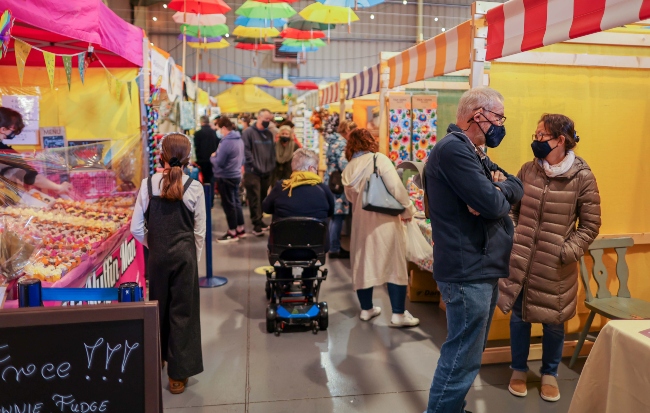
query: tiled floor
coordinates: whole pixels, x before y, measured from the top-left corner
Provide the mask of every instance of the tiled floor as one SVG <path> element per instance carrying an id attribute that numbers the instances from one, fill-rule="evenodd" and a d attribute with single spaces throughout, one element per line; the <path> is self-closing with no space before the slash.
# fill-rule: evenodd
<path id="1" fill-rule="evenodd" d="M 164 407 L 168 412 L 209 413 L 279 413 L 283 412 L 322 413 L 370 412 L 381 413 L 421 412 L 425 410 L 429 387 L 446 333 L 445 315 L 436 305 L 407 303 L 407 309 L 422 320 L 419 327 L 407 330 L 388 328 L 390 305 L 385 289 L 376 288 L 375 304 L 385 309 L 382 315 L 370 322 L 361 322 L 358 317 L 358 301 L 351 288 L 349 260 L 331 260 L 326 264 L 330 274 L 321 291 L 321 300 L 328 301 L 330 314 L 329 329 L 314 336 L 310 331 L 287 332 L 278 337 L 265 333 L 265 311 L 264 276 L 252 272 L 257 267 L 266 265 L 266 236 L 258 238 L 252 237 L 229 245 L 213 244 L 215 274 L 229 278 L 228 284 L 216 289 L 201 289 L 203 355 L 205 372 L 190 379 L 185 394 L 171 395 L 166 387 L 163 394 Z M 507 365 L 485 366 L 481 371 L 468 395 L 468 409 L 474 413 L 511 412 L 541 413 L 567 412 L 583 361 L 573 370 L 568 369 L 566 358 L 560 368 L 560 384 L 562 399 L 556 403 L 543 402 L 538 396 L 539 376 L 529 372 L 529 397 L 517 399 L 508 393 L 507 388 L 510 372 Z M 225 217 L 219 207 L 213 210 L 215 236 L 225 232 Z M 535 373 L 539 368 L 540 362 L 533 362 L 530 367 Z"/>

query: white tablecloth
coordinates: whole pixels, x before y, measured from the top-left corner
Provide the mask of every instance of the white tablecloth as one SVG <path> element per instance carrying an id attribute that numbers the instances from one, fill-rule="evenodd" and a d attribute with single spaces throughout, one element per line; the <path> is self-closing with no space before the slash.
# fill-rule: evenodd
<path id="1" fill-rule="evenodd" d="M 634 320 L 630 321 L 611 321 L 601 331 L 593 347 L 582 372 L 570 406 L 569 413 L 615 413 L 650 412 L 650 320 Z M 640 332 L 647 331 L 646 336 Z"/>

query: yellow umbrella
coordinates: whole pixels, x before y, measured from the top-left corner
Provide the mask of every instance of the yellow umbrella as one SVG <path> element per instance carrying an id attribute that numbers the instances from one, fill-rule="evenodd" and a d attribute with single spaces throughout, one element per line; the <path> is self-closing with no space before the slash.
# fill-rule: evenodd
<path id="1" fill-rule="evenodd" d="M 351 22 L 358 21 L 359 18 L 353 10 L 348 7 L 328 6 L 318 2 L 315 2 L 306 7 L 299 13 L 305 20 L 325 24 L 350 24 Z"/>
<path id="2" fill-rule="evenodd" d="M 279 88 L 293 88 L 295 85 L 290 81 L 286 79 L 275 79 L 269 83 L 269 86 Z"/>
<path id="3" fill-rule="evenodd" d="M 277 37 L 280 33 L 276 28 L 270 27 L 265 28 L 259 27 L 253 27 L 237 26 L 234 30 L 232 34 L 237 37 L 258 38 Z"/>
<path id="4" fill-rule="evenodd" d="M 252 77 L 247 79 L 244 83 L 245 84 L 263 86 L 269 86 L 269 82 L 265 79 L 260 77 Z"/>
<path id="5" fill-rule="evenodd" d="M 229 47 L 231 45 L 224 39 L 220 40 L 222 41 L 216 42 L 188 42 L 187 45 L 193 48 L 201 49 L 205 50 L 210 49 L 221 49 Z"/>

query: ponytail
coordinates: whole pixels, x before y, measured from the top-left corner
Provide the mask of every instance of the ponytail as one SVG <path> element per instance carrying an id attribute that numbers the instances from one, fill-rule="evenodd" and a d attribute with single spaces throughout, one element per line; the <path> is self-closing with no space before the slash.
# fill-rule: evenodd
<path id="1" fill-rule="evenodd" d="M 163 171 L 161 194 L 161 198 L 173 201 L 178 201 L 183 199 L 183 167 L 189 163 L 189 154 L 191 147 L 189 139 L 185 135 L 178 133 L 172 133 L 164 137 L 162 143 L 161 160 L 170 166 Z"/>

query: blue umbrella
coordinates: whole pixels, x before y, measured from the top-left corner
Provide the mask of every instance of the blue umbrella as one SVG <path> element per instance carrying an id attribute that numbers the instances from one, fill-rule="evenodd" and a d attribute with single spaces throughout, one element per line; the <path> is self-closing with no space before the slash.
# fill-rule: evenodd
<path id="1" fill-rule="evenodd" d="M 317 47 L 303 47 L 305 48 L 298 46 L 290 46 L 282 45 L 279 50 L 280 52 L 291 53 L 313 52 L 317 51 L 320 49 Z"/>
<path id="2" fill-rule="evenodd" d="M 226 74 L 224 75 L 219 75 L 219 81 L 227 83 L 234 83 L 236 84 L 243 83 L 243 79 L 240 77 L 236 75 L 230 74 Z"/>
<path id="3" fill-rule="evenodd" d="M 375 6 L 384 3 L 384 0 L 316 0 L 320 3 L 328 6 L 332 6 L 354 8 L 367 8 Z"/>
<path id="4" fill-rule="evenodd" d="M 271 21 L 274 28 L 283 27 L 287 22 L 287 20 L 282 18 L 272 19 L 251 18 L 243 16 L 238 16 L 234 22 L 235 26 L 254 27 L 259 27 L 264 28 L 271 27 Z"/>
<path id="5" fill-rule="evenodd" d="M 187 42 L 200 42 L 202 43 L 207 42 L 205 43 L 220 42 L 222 39 L 222 37 L 198 37 L 186 35 Z M 182 41 L 183 39 L 183 34 L 178 35 L 178 40 Z"/>

